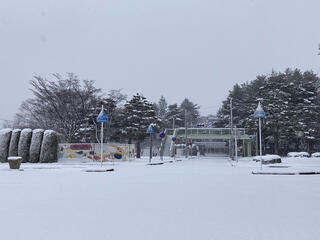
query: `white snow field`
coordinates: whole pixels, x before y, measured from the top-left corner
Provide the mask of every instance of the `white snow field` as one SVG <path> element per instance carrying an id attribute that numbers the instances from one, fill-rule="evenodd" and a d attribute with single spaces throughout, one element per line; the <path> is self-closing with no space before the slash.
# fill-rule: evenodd
<path id="1" fill-rule="evenodd" d="M 147 166 L 147 158 L 137 161 L 117 163 L 113 166 L 109 163 L 105 163 L 103 168 L 115 167 L 115 172 L 85 172 L 86 169 L 100 169 L 99 163 L 81 163 L 81 160 L 71 160 L 50 164 L 21 164 L 24 171 L 8 170 L 8 163 L 0 163 L 0 240 L 80 240 L 84 239 L 137 240 L 220 240 L 285 240 L 320 239 L 320 175 L 300 175 L 288 176 L 254 175 L 250 172 L 260 170 L 260 164 L 249 159 L 240 159 L 236 167 L 232 167 L 226 158 L 205 158 L 193 159 L 153 166 Z M 268 171 L 279 171 L 320 170 L 320 158 L 284 158 L 281 166 L 289 166 L 285 169 L 264 167 Z"/>

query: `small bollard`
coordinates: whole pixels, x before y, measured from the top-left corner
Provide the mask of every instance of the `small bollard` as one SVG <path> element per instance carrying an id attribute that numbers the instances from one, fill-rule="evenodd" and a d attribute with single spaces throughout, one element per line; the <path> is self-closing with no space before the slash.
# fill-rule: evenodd
<path id="1" fill-rule="evenodd" d="M 12 169 L 19 169 L 22 161 L 22 157 L 16 156 L 14 157 L 8 157 L 8 162 L 11 170 Z"/>

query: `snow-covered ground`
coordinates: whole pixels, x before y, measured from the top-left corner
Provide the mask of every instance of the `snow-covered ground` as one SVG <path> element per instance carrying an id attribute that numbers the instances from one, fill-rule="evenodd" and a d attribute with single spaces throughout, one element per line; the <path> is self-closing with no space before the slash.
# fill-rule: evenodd
<path id="1" fill-rule="evenodd" d="M 7 240 L 51 240 L 77 239 L 148 240 L 205 240 L 209 239 L 240 240 L 271 240 L 320 239 L 320 175 L 303 176 L 299 175 L 289 176 L 251 175 L 252 170 L 260 170 L 260 164 L 248 158 L 239 160 L 237 166 L 232 167 L 226 158 L 199 158 L 153 166 L 146 165 L 147 159 L 137 161 L 117 163 L 113 166 L 109 163 L 104 164 L 104 168 L 115 167 L 115 172 L 93 173 L 85 172 L 86 169 L 100 169 L 99 163 L 93 163 L 70 160 L 52 164 L 22 164 L 23 171 L 8 170 L 8 164 L 0 164 L 0 238 Z M 298 171 L 302 169 L 320 171 L 320 158 L 285 158 L 280 165 L 289 167 L 284 169 L 264 167 L 265 171 Z"/>

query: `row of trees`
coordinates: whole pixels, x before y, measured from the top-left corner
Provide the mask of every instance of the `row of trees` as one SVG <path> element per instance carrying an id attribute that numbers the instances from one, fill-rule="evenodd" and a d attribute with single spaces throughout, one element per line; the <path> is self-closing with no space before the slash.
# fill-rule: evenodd
<path id="1" fill-rule="evenodd" d="M 284 154 L 292 150 L 299 150 L 312 151 L 318 144 L 320 137 L 320 113 L 318 88 L 319 86 L 319 78 L 311 71 L 302 72 L 297 69 L 294 70 L 288 69 L 284 72 L 273 72 L 269 75 L 263 75 L 259 76 L 253 81 L 239 85 L 235 85 L 227 98 L 223 103 L 218 113 L 219 119 L 217 123 L 218 127 L 230 127 L 230 100 L 232 97 L 233 103 L 233 123 L 238 127 L 242 127 L 247 129 L 249 134 L 255 134 L 257 131 L 257 121 L 252 117 L 257 105 L 260 100 L 266 113 L 263 126 L 263 135 L 264 135 L 266 151 L 271 153 Z"/>
<path id="2" fill-rule="evenodd" d="M 74 73 L 68 73 L 66 78 L 59 74 L 53 74 L 53 80 L 48 80 L 40 76 L 36 76 L 30 81 L 33 97 L 27 100 L 22 103 L 19 111 L 14 120 L 14 127 L 25 128 L 25 127 L 36 128 L 52 129 L 60 133 L 66 142 L 99 142 L 100 129 L 97 124 L 96 119 L 103 105 L 110 121 L 105 128 L 105 135 L 108 141 L 116 141 L 121 142 L 136 143 L 137 149 L 137 153 L 140 153 L 140 144 L 146 137 L 146 130 L 150 123 L 154 123 L 157 130 L 172 126 L 172 121 L 175 117 L 176 127 L 185 125 L 185 117 L 187 117 L 186 121 L 189 125 L 195 125 L 199 117 L 199 107 L 186 98 L 180 105 L 176 104 L 168 105 L 163 95 L 157 103 L 151 103 L 142 94 L 137 94 L 127 101 L 127 96 L 119 90 L 111 90 L 105 95 L 101 89 L 94 87 L 94 81 L 85 80 L 81 81 Z"/>
<path id="3" fill-rule="evenodd" d="M 199 121 L 200 115 L 199 111 L 200 107 L 196 104 L 192 102 L 187 98 L 184 99 L 180 105 L 174 104 L 168 105 L 166 100 L 162 95 L 158 103 L 153 104 L 155 111 L 161 122 L 163 127 L 168 128 L 172 128 L 174 123 L 174 127 L 184 127 L 186 123 L 188 127 L 196 126 Z"/>

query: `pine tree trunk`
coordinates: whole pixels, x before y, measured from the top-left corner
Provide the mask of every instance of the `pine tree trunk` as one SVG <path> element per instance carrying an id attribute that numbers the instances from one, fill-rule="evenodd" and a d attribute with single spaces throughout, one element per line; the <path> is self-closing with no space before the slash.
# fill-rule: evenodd
<path id="1" fill-rule="evenodd" d="M 140 155 L 141 151 L 140 140 L 137 140 L 136 145 L 136 157 L 139 158 L 141 157 L 141 153 Z"/>

